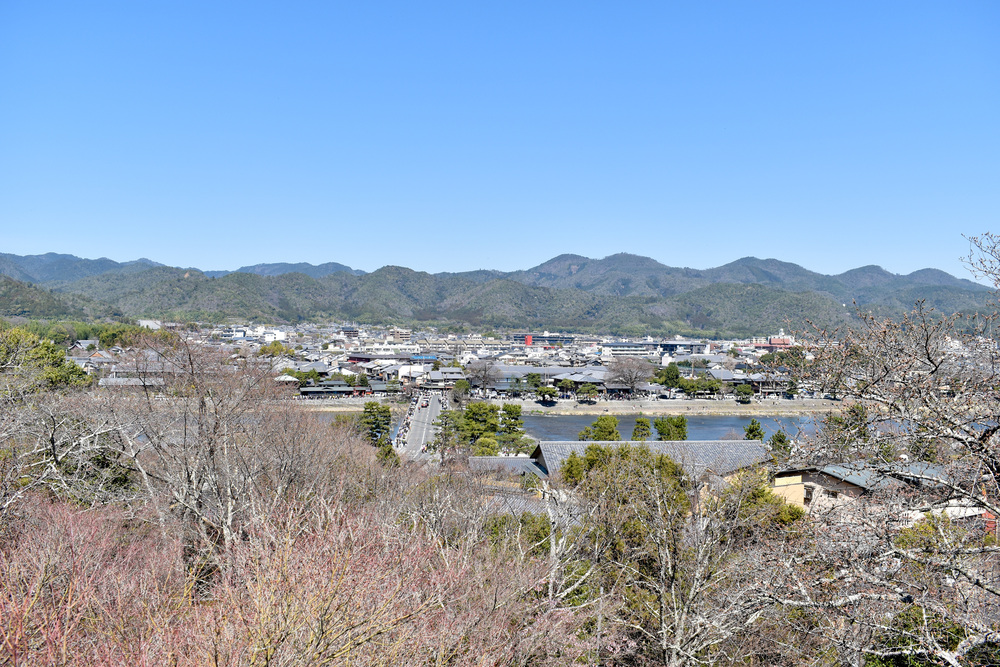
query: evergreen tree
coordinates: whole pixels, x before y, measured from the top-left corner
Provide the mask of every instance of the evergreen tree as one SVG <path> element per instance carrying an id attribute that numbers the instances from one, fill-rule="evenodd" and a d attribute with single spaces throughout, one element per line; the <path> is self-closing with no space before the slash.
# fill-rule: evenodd
<path id="1" fill-rule="evenodd" d="M 470 447 L 484 435 L 495 436 L 500 428 L 500 407 L 495 405 L 482 402 L 473 402 L 468 405 L 463 412 L 459 425 L 460 432 L 465 445 Z"/>
<path id="2" fill-rule="evenodd" d="M 582 482 L 586 473 L 583 458 L 576 454 L 576 452 L 572 452 L 564 461 L 561 469 L 561 473 L 564 481 L 571 486 L 575 486 Z"/>
<path id="3" fill-rule="evenodd" d="M 678 387 L 681 379 L 679 368 L 676 363 L 671 363 L 656 373 L 655 377 L 659 383 L 668 388 L 673 388 Z"/>
<path id="4" fill-rule="evenodd" d="M 517 452 L 525 452 L 531 445 L 531 440 L 525 437 L 523 428 L 522 409 L 520 405 L 509 403 L 504 403 L 500 412 L 500 425 L 495 438 L 501 448 Z"/>
<path id="5" fill-rule="evenodd" d="M 685 416 L 680 415 L 657 419 L 652 423 L 658 434 L 659 441 L 676 441 L 687 440 L 687 420 Z"/>
<path id="6" fill-rule="evenodd" d="M 500 446 L 498 442 L 495 438 L 487 436 L 479 438 L 472 448 L 472 452 L 474 456 L 496 456 L 499 452 Z"/>
<path id="7" fill-rule="evenodd" d="M 389 407 L 376 401 L 370 401 L 365 403 L 361 420 L 363 431 L 369 443 L 376 447 L 391 446 L 390 434 L 391 430 L 391 412 Z"/>
<path id="8" fill-rule="evenodd" d="M 505 435 L 523 435 L 523 429 L 522 408 L 519 404 L 505 403 L 502 406 L 500 416 L 500 426 L 498 433 Z"/>
<path id="9" fill-rule="evenodd" d="M 536 393 L 541 402 L 554 402 L 558 395 L 558 391 L 552 387 L 540 387 L 536 392 Z"/>
<path id="10" fill-rule="evenodd" d="M 784 431 L 779 430 L 771 436 L 768 441 L 768 445 L 772 453 L 783 459 L 788 458 L 792 450 L 792 444 Z"/>
<path id="11" fill-rule="evenodd" d="M 471 390 L 471 386 L 467 380 L 461 379 L 456 382 L 452 390 L 452 397 L 455 402 L 460 402 L 467 398 Z"/>
<path id="12" fill-rule="evenodd" d="M 631 438 L 632 441 L 646 441 L 651 435 L 651 431 L 650 422 L 648 418 L 641 417 L 636 419 L 636 424 L 633 430 Z"/>
<path id="13" fill-rule="evenodd" d="M 460 430 L 460 423 L 462 420 L 462 412 L 446 410 L 441 412 L 439 416 L 433 423 L 436 429 L 435 433 L 435 437 L 429 448 L 432 450 L 440 453 L 443 461 L 446 453 L 453 451 L 459 447 L 461 435 Z"/>
<path id="14" fill-rule="evenodd" d="M 752 418 L 750 422 L 744 429 L 746 440 L 756 440 L 763 441 L 765 436 L 765 432 L 758 420 Z"/>
<path id="15" fill-rule="evenodd" d="M 617 418 L 609 415 L 599 417 L 591 426 L 584 429 L 578 435 L 578 440 L 609 441 L 617 441 L 621 440 L 621 435 L 617 429 L 618 423 Z"/>
<path id="16" fill-rule="evenodd" d="M 399 456 L 390 442 L 388 442 L 378 447 L 376 455 L 377 460 L 385 467 L 397 467 L 401 464 Z"/>

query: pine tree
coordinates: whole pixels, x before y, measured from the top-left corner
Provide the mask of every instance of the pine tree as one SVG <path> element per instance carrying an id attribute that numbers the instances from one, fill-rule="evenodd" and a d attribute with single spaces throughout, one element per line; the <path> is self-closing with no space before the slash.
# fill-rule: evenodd
<path id="1" fill-rule="evenodd" d="M 636 423 L 631 438 L 632 441 L 646 441 L 651 435 L 651 428 L 649 419 L 641 417 L 636 419 Z"/>
<path id="2" fill-rule="evenodd" d="M 765 436 L 765 432 L 758 420 L 752 418 L 750 422 L 744 429 L 746 440 L 754 440 L 763 441 Z"/>

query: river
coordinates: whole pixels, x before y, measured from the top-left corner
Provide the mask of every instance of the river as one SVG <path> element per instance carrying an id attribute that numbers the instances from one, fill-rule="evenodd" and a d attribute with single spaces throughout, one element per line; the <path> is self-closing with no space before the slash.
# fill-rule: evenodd
<path id="1" fill-rule="evenodd" d="M 687 416 L 689 440 L 721 440 L 733 435 L 742 437 L 744 428 L 752 418 L 756 418 L 765 430 L 767 439 L 780 428 L 792 438 L 797 438 L 800 432 L 804 435 L 815 434 L 817 422 L 823 415 L 809 415 L 776 417 L 762 416 L 691 415 Z M 546 441 L 575 441 L 579 432 L 585 427 L 591 425 L 599 415 L 523 414 L 525 433 L 536 439 Z M 617 415 L 619 431 L 623 440 L 629 440 L 637 418 L 642 414 Z M 332 421 L 338 413 L 316 412 L 317 416 L 324 421 Z M 392 435 L 394 439 L 400 422 L 394 420 Z M 656 415 L 645 415 L 652 423 Z M 654 440 L 656 435 L 655 427 L 652 431 Z M 355 414 L 360 415 L 360 408 Z"/>

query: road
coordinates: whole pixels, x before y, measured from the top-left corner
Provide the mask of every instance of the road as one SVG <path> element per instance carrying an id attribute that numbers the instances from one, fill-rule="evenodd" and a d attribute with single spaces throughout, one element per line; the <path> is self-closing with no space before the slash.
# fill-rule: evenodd
<path id="1" fill-rule="evenodd" d="M 420 451 L 423 446 L 433 441 L 435 434 L 433 423 L 442 411 L 442 401 L 439 395 L 435 394 L 420 400 L 410 420 L 410 427 L 405 443 L 400 452 L 404 456 L 411 460 L 430 461 L 433 456 L 428 453 Z M 423 400 L 428 400 L 428 407 L 424 408 L 419 407 Z"/>

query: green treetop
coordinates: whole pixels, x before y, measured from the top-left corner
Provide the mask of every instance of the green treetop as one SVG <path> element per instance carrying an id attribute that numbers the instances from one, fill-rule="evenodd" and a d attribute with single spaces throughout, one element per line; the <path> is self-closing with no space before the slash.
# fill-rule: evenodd
<path id="1" fill-rule="evenodd" d="M 658 439 L 662 441 L 676 441 L 687 440 L 687 420 L 685 416 L 680 415 L 657 419 L 652 423 L 658 434 Z"/>
<path id="2" fill-rule="evenodd" d="M 557 389 L 550 387 L 541 387 L 536 392 L 536 393 L 541 402 L 554 402 L 558 395 Z"/>
<path id="3" fill-rule="evenodd" d="M 499 453 L 500 447 L 499 443 L 495 438 L 487 436 L 483 436 L 472 446 L 472 454 L 475 456 L 495 456 Z"/>
<path id="4" fill-rule="evenodd" d="M 634 441 L 646 441 L 651 435 L 651 431 L 650 422 L 648 418 L 641 417 L 636 419 L 636 423 L 632 433 L 631 440 Z"/>
<path id="5" fill-rule="evenodd" d="M 598 392 L 597 386 L 591 383 L 585 383 L 577 391 L 577 396 L 585 400 L 592 400 L 596 399 Z"/>
<path id="6" fill-rule="evenodd" d="M 621 435 L 617 429 L 618 421 L 616 417 L 608 415 L 600 417 L 590 426 L 583 429 L 578 435 L 578 440 L 605 441 L 617 441 L 621 440 Z"/>
<path id="7" fill-rule="evenodd" d="M 758 420 L 752 418 L 750 422 L 744 429 L 746 440 L 756 440 L 763 441 L 765 436 L 765 432 Z"/>
<path id="8" fill-rule="evenodd" d="M 462 440 L 470 447 L 484 435 L 495 436 L 500 429 L 500 407 L 495 405 L 482 402 L 472 402 L 465 409 L 459 425 Z"/>
<path id="9" fill-rule="evenodd" d="M 676 363 L 671 363 L 659 370 L 655 375 L 656 380 L 665 387 L 670 388 L 678 387 L 681 379 L 679 368 Z"/>
<path id="10" fill-rule="evenodd" d="M 774 455 L 782 459 L 787 459 L 790 455 L 792 451 L 792 444 L 788 437 L 784 431 L 779 430 L 771 436 L 768 442 L 769 448 Z"/>
<path id="11" fill-rule="evenodd" d="M 365 403 L 361 420 L 361 424 L 367 441 L 374 446 L 381 447 L 387 444 L 391 444 L 390 438 L 391 428 L 391 412 L 389 407 L 376 401 L 370 401 Z"/>
<path id="12" fill-rule="evenodd" d="M 35 386 L 52 388 L 72 386 L 84 386 L 90 383 L 91 379 L 83 370 L 73 362 L 68 360 L 63 349 L 48 340 L 41 340 L 34 334 L 21 327 L 13 327 L 0 330 L 0 372 L 19 374 Z"/>

